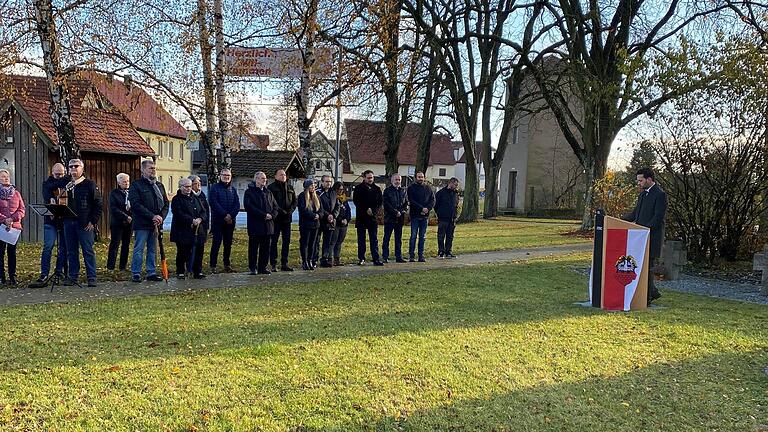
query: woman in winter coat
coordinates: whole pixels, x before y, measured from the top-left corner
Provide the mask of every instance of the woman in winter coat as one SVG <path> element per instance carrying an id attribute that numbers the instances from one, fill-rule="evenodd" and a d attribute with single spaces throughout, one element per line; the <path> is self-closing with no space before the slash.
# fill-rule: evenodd
<path id="1" fill-rule="evenodd" d="M 308 179 L 304 181 L 304 191 L 298 199 L 300 238 L 300 252 L 302 260 L 302 268 L 305 270 L 314 270 L 313 262 L 317 260 L 315 245 L 319 228 L 319 222 L 321 210 L 320 202 L 316 192 L 314 183 L 312 179 Z"/>
<path id="2" fill-rule="evenodd" d="M 12 228 L 22 230 L 21 220 L 25 217 L 25 204 L 19 191 L 10 183 L 10 172 L 4 169 L 0 169 L 0 213 L 1 221 L 3 225 L 0 229 L 10 230 Z M 4 259 L 7 249 L 8 261 L 8 280 L 12 286 L 17 284 L 16 275 L 16 245 L 12 245 L 4 242 L 0 242 L 0 283 L 6 284 L 6 272 L 4 263 Z"/>
<path id="3" fill-rule="evenodd" d="M 208 216 L 205 212 L 199 200 L 192 195 L 192 181 L 188 178 L 180 178 L 179 183 L 179 188 L 171 203 L 172 218 L 170 240 L 177 244 L 176 267 L 177 278 L 185 280 L 187 270 L 192 271 L 197 279 L 201 273 L 202 261 L 202 253 L 195 252 L 192 260 L 193 264 L 192 270 L 186 268 L 196 246 L 195 242 Z"/>
<path id="4" fill-rule="evenodd" d="M 347 234 L 348 227 L 352 216 L 348 198 L 343 182 L 336 182 L 333 187 L 336 192 L 338 198 L 341 205 L 341 209 L 337 218 L 337 227 L 336 236 L 334 241 L 333 254 L 333 265 L 338 266 L 342 265 L 340 259 L 342 246 Z"/>

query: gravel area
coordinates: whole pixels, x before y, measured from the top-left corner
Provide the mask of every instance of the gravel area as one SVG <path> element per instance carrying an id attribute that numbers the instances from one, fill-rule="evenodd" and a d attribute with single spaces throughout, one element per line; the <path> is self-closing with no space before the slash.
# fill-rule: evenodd
<path id="1" fill-rule="evenodd" d="M 768 305 L 768 297 L 760 294 L 761 285 L 749 283 L 737 283 L 682 274 L 679 280 L 673 281 L 661 281 L 657 282 L 657 288 L 702 295 L 713 297 Z"/>

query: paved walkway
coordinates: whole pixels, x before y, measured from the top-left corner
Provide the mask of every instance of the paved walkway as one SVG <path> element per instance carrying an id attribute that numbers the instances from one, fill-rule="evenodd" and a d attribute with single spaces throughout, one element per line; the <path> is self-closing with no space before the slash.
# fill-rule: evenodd
<path id="1" fill-rule="evenodd" d="M 370 276 L 383 273 L 403 273 L 427 270 L 454 268 L 507 262 L 574 253 L 588 252 L 592 250 L 592 244 L 573 244 L 567 245 L 465 254 L 451 260 L 428 259 L 427 263 L 390 263 L 382 267 L 349 265 L 327 269 L 322 268 L 312 271 L 277 272 L 266 276 L 262 275 L 256 276 L 243 273 L 209 275 L 206 279 L 200 280 L 189 279 L 179 280 L 172 277 L 167 284 L 163 282 L 144 282 L 140 283 L 126 282 L 100 283 L 97 288 L 77 287 L 57 287 L 52 293 L 50 288 L 31 289 L 27 288 L 0 290 L 0 307 L 30 304 L 53 303 L 71 303 L 92 300 L 197 291 L 212 289 L 252 286 L 260 284 L 280 284 Z"/>

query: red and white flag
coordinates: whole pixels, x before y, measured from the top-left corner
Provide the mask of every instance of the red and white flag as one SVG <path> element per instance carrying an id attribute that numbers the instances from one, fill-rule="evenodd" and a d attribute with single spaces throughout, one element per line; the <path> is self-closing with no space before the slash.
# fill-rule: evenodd
<path id="1" fill-rule="evenodd" d="M 607 310 L 630 310 L 631 304 L 639 283 L 641 273 L 644 263 L 647 246 L 649 239 L 649 230 L 639 229 L 608 229 L 605 252 L 603 259 L 604 278 L 603 293 L 603 308 Z"/>

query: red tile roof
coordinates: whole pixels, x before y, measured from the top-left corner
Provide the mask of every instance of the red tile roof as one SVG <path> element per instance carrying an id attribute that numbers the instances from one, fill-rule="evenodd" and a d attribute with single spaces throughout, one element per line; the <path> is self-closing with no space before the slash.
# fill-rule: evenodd
<path id="1" fill-rule="evenodd" d="M 269 135 L 256 134 L 248 132 L 245 132 L 244 140 L 247 141 L 240 144 L 240 150 L 267 150 L 270 142 Z"/>
<path id="2" fill-rule="evenodd" d="M 349 155 L 352 163 L 385 164 L 384 152 L 386 148 L 385 131 L 385 122 L 347 119 L 345 123 Z M 398 160 L 401 165 L 416 165 L 417 144 L 419 131 L 419 125 L 415 123 L 408 123 L 404 130 L 398 153 Z M 430 156 L 430 165 L 455 165 L 455 161 L 451 141 L 448 136 L 434 133 L 431 145 Z"/>
<path id="3" fill-rule="evenodd" d="M 136 129 L 182 139 L 187 139 L 187 130 L 176 120 L 153 98 L 137 85 L 126 86 L 124 82 L 118 79 L 96 72 L 83 71 L 79 73 L 82 78 L 91 81 L 110 103 L 122 112 L 130 121 Z"/>
<path id="4" fill-rule="evenodd" d="M 73 78 L 67 80 L 76 139 L 82 151 L 106 153 L 132 154 L 146 156 L 154 154 L 152 149 L 137 132 L 125 116 L 117 110 L 93 108 L 82 105 L 85 98 L 96 102 L 102 97 L 89 82 Z M 49 111 L 50 99 L 46 77 L 7 75 L 0 75 L 0 101 L 11 99 L 16 102 L 47 137 L 50 142 L 55 144 L 58 140 Z"/>

